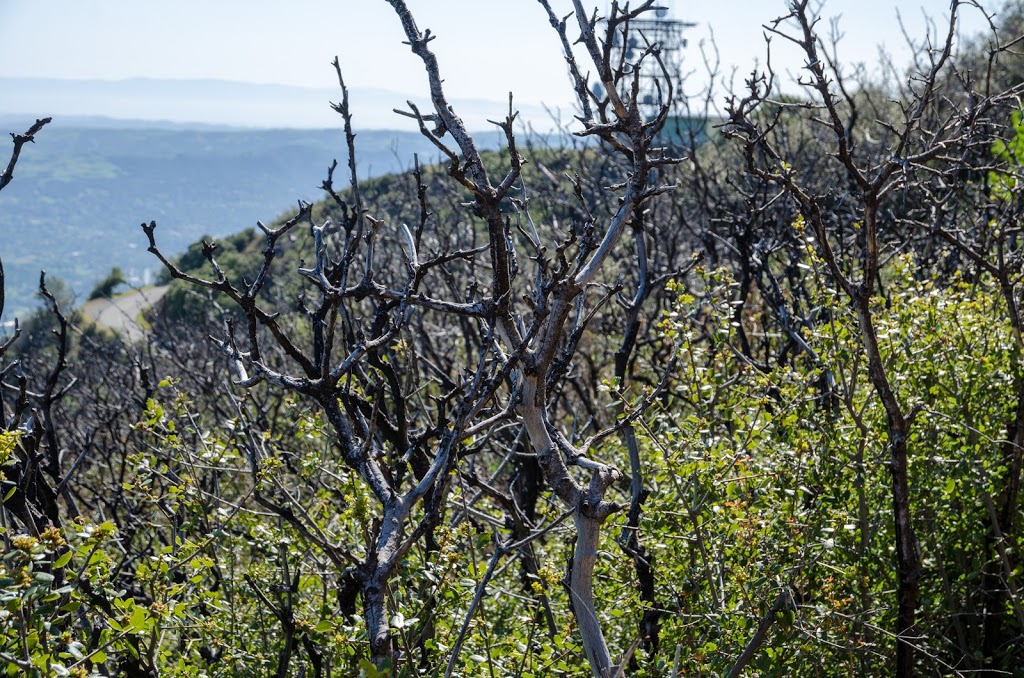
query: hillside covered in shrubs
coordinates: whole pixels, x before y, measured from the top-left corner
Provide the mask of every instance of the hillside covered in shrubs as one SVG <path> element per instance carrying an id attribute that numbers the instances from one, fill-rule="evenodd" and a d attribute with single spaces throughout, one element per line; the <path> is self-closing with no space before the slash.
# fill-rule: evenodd
<path id="1" fill-rule="evenodd" d="M 782 95 L 771 71 L 751 76 L 742 91 L 708 95 L 701 109 L 678 95 L 678 80 L 653 44 L 625 59 L 617 50 L 654 2 L 618 7 L 599 21 L 574 2 L 566 19 L 543 0 L 580 100 L 579 119 L 560 139 L 531 137 L 516 127 L 514 103 L 496 121 L 508 141 L 502 150 L 481 152 L 448 103 L 430 41 L 401 0 L 389 0 L 423 69 L 435 109 L 410 111 L 444 162 L 362 182 L 347 91 L 337 105 L 349 147 L 324 180 L 324 199 L 281 219 L 171 257 L 160 246 L 174 225 L 148 221 L 138 233 L 172 287 L 145 318 L 146 340 L 132 343 L 65 308 L 42 279 L 44 310 L 24 320 L 2 349 L 0 664 L 9 675 L 233 676 L 1018 675 L 1024 662 L 1024 460 L 1024 335 L 1021 318 L 1024 131 L 1020 107 L 1024 10 L 1014 3 L 998 8 L 991 34 L 956 44 L 956 13 L 978 9 L 957 0 L 911 72 L 884 82 L 850 80 L 804 0 L 769 29 L 806 51 L 801 95 Z M 43 121 L 15 141 L 11 168 L 47 130 Z M 687 135 L 662 130 L 674 120 L 687 120 Z M 645 105 L 641 84 L 655 81 L 655 99 Z"/>

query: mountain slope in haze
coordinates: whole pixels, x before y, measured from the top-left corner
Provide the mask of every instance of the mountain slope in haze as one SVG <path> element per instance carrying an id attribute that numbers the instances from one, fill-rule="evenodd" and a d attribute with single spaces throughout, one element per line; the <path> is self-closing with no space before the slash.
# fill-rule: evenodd
<path id="1" fill-rule="evenodd" d="M 268 222 L 301 200 L 322 198 L 321 184 L 333 159 L 339 159 L 336 186 L 348 185 L 343 132 L 339 130 L 184 129 L 178 126 L 134 124 L 129 128 L 77 127 L 73 119 L 55 119 L 23 151 L 12 182 L 0 195 L 0 252 L 6 275 L 5 320 L 34 307 L 40 269 L 69 283 L 81 301 L 114 265 L 122 268 L 137 285 L 149 281 L 160 265 L 148 251 L 139 223 L 157 220 L 164 252 L 174 255 L 204 235 L 220 237 L 254 225 L 257 220 Z M 411 165 L 414 152 L 425 162 L 436 160 L 437 150 L 417 133 L 366 130 L 356 136 L 359 177 L 400 171 Z M 25 131 L 33 119 L 0 118 L 5 131 Z M 498 143 L 497 134 L 483 134 L 480 140 Z"/>

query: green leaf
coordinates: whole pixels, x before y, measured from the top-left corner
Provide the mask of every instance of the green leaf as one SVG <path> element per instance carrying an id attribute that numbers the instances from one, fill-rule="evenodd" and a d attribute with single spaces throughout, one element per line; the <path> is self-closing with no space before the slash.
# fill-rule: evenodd
<path id="1" fill-rule="evenodd" d="M 146 608 L 139 606 L 134 609 L 130 617 L 129 624 L 132 629 L 138 631 L 144 631 L 148 629 L 150 625 L 150 619 Z"/>

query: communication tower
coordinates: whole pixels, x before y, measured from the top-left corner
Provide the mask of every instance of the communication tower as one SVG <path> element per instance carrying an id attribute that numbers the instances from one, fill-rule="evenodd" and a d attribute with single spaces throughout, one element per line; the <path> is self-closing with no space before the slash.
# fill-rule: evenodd
<path id="1" fill-rule="evenodd" d="M 623 36 L 620 30 L 613 37 L 613 47 L 619 49 L 627 62 L 633 62 L 640 56 L 647 42 L 661 45 L 661 58 L 673 79 L 678 79 L 683 56 L 682 52 L 687 45 L 687 39 L 683 36 L 686 29 L 694 27 L 695 23 L 679 20 L 672 17 L 668 0 L 663 5 L 655 10 L 629 22 L 629 36 Z M 663 80 L 663 74 L 651 65 L 646 65 L 641 73 L 639 102 L 645 107 L 655 109 L 659 104 L 656 80 Z M 595 83 L 595 93 L 601 94 L 600 85 Z"/>

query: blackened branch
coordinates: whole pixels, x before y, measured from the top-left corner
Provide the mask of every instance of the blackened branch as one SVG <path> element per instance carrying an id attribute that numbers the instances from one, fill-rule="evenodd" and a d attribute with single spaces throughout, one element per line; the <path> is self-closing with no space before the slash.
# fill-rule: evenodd
<path id="1" fill-rule="evenodd" d="M 19 134 L 11 133 L 14 146 L 11 157 L 5 170 L 0 176 L 0 190 L 6 187 L 13 178 L 14 169 L 19 159 L 22 148 L 26 143 L 34 142 L 34 137 L 44 126 L 52 121 L 52 118 L 46 117 L 47 118 L 37 119 L 33 125 L 23 134 Z"/>

